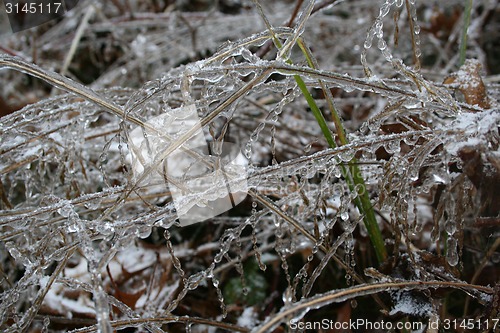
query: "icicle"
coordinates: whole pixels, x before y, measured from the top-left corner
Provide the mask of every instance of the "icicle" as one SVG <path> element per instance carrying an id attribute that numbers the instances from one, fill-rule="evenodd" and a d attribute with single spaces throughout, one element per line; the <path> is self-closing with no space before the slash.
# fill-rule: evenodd
<path id="1" fill-rule="evenodd" d="M 43 320 L 43 322 L 42 333 L 48 333 L 49 331 L 50 322 L 50 318 L 47 316 L 45 316 Z"/>
<path id="2" fill-rule="evenodd" d="M 98 333 L 112 333 L 113 331 L 110 321 L 109 316 L 110 316 L 107 295 L 100 285 L 94 293 L 95 304 L 96 314 L 98 329 Z"/>
<path id="3" fill-rule="evenodd" d="M 453 236 L 449 236 L 447 240 L 447 250 L 446 257 L 447 261 L 450 266 L 455 266 L 457 265 L 459 261 L 459 257 L 457 247 L 457 241 Z"/>

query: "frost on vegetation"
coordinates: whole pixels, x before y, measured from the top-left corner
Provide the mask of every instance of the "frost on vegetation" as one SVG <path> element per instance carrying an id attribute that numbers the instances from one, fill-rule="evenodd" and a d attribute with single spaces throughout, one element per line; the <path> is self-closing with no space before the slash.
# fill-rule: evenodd
<path id="1" fill-rule="evenodd" d="M 393 308 L 390 312 L 390 315 L 399 314 L 405 314 L 425 318 L 429 318 L 433 311 L 432 305 L 427 301 L 420 295 L 413 295 L 407 292 L 396 292 L 393 296 L 394 302 L 395 304 Z"/>
<path id="2" fill-rule="evenodd" d="M 489 249 L 488 241 L 472 247 L 476 231 L 498 220 L 499 150 L 499 112 L 494 102 L 490 108 L 457 99 L 457 84 L 465 84 L 466 69 L 458 69 L 455 82 L 442 83 L 449 73 L 431 72 L 416 64 L 428 49 L 417 16 L 431 1 L 342 2 L 317 13 L 310 1 L 299 27 L 281 27 L 279 15 L 267 17 L 276 26 L 272 32 L 265 30 L 254 9 L 243 9 L 239 16 L 177 12 L 137 13 L 137 20 L 119 18 L 91 23 L 82 48 L 103 49 L 110 62 L 91 84 L 102 104 L 74 84 L 74 94 L 54 94 L 0 119 L 0 253 L 1 269 L 0 328 L 9 333 L 41 326 L 52 328 L 74 321 L 69 331 L 111 330 L 132 327 L 151 332 L 165 332 L 171 322 L 182 323 L 188 332 L 207 325 L 241 332 L 274 320 L 269 314 L 280 314 L 346 287 L 354 288 L 361 283 L 407 281 L 460 281 L 466 249 Z M 364 272 L 366 266 L 376 265 L 357 201 L 367 192 L 392 256 L 378 271 Z M 295 76 L 300 74 L 324 115 L 331 130 L 335 130 L 330 101 L 343 117 L 349 143 L 331 148 L 325 140 L 296 83 Z M 66 46 L 61 41 L 83 9 L 79 6 L 72 15 L 39 36 L 44 45 L 38 63 L 43 67 L 57 67 L 47 55 L 48 45 L 56 55 Z M 430 316 L 435 312 L 432 306 L 407 291 L 395 292 L 388 315 Z M 319 69 L 311 69 L 295 45 L 299 39 L 311 47 Z M 352 186 L 345 179 L 355 159 L 365 183 Z M 12 83 L 3 89 L 10 95 L 24 84 L 14 73 L 1 72 Z M 228 214 L 212 203 L 237 191 Z M 481 80 L 490 101 L 498 99 L 498 88 Z M 272 48 L 273 33 L 287 47 L 280 52 Z M 453 61 L 453 55 L 440 50 L 437 61 Z M 299 321 L 316 306 L 290 315 Z M 186 223 L 181 217 L 194 209 L 197 215 Z M 277 53 L 291 57 L 292 63 L 276 60 Z M 9 56 L 1 56 L 0 64 L 9 68 Z M 250 275 L 245 264 L 256 261 Z M 208 221 L 184 228 L 180 226 L 204 220 Z M 278 0 L 274 6 L 288 8 Z"/>

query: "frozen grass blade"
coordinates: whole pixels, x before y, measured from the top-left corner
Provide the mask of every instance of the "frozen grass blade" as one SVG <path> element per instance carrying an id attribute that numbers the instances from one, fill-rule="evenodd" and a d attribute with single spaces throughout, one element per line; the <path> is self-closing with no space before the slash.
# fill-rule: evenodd
<path id="1" fill-rule="evenodd" d="M 87 29 L 89 21 L 94 14 L 95 13 L 95 9 L 94 5 L 90 5 L 87 9 L 85 14 L 77 30 L 69 51 L 64 60 L 64 62 L 60 71 L 60 75 L 66 75 L 67 71 L 72 60 L 75 55 L 76 50 L 80 42 L 85 30 Z"/>
<path id="2" fill-rule="evenodd" d="M 460 44 L 460 50 L 459 55 L 460 53 L 459 62 L 459 67 L 463 65 L 465 63 L 467 46 L 467 39 L 468 29 L 470 25 L 471 14 L 472 8 L 473 0 L 464 0 L 466 1 L 464 13 L 463 26 L 462 34 Z"/>
<path id="3" fill-rule="evenodd" d="M 127 199 L 131 193 L 138 189 L 142 181 L 148 177 L 155 169 L 159 167 L 162 162 L 177 149 L 182 148 L 182 145 L 194 135 L 200 128 L 204 128 L 206 126 L 231 104 L 246 93 L 263 80 L 270 74 L 271 70 L 267 70 L 255 77 L 243 87 L 236 91 L 207 115 L 200 120 L 200 124 L 194 126 L 183 134 L 160 152 L 155 158 L 153 162 L 149 165 L 137 179 L 134 185 L 130 187 L 128 191 L 124 192 L 123 196 L 118 200 L 117 205 Z M 109 216 L 118 206 L 113 206 L 105 212 L 104 216 Z"/>
<path id="4" fill-rule="evenodd" d="M 299 18 L 299 20 L 294 29 L 293 35 L 288 38 L 284 45 L 280 49 L 278 53 L 278 58 L 288 59 L 290 55 L 291 50 L 304 31 L 306 23 L 311 14 L 314 7 L 314 1 L 309 1 L 306 8 L 302 12 Z"/>
<path id="5" fill-rule="evenodd" d="M 296 303 L 290 308 L 285 308 L 279 313 L 273 316 L 261 326 L 254 331 L 256 333 L 263 333 L 272 331 L 273 328 L 288 317 L 300 311 L 308 312 L 309 310 L 318 308 L 329 304 L 342 302 L 364 296 L 384 292 L 391 290 L 427 290 L 427 288 L 451 288 L 466 291 L 477 291 L 488 295 L 494 293 L 493 288 L 477 285 L 473 285 L 461 282 L 437 281 L 407 281 L 401 282 L 388 282 L 365 285 L 359 285 L 341 290 L 337 290 L 303 300 Z M 302 312 L 302 317 L 306 314 Z"/>
<path id="6" fill-rule="evenodd" d="M 349 170 L 342 164 L 341 169 L 351 192 L 356 191 L 356 186 L 363 189 L 362 193 L 355 200 L 355 204 L 363 215 L 363 220 L 368 232 L 370 238 L 375 249 L 377 258 L 380 263 L 386 260 L 387 253 L 382 235 L 376 220 L 375 214 L 366 190 L 366 185 L 359 169 L 356 159 L 352 159 L 348 165 Z M 334 140 L 323 115 L 320 111 L 302 79 L 297 74 L 296 80 L 310 107 L 330 147 L 334 148 L 337 146 Z M 333 97 L 330 91 L 323 82 L 319 80 L 320 85 L 325 96 L 335 124 L 341 145 L 345 145 L 349 143 L 340 117 L 333 103 Z M 317 63 L 314 58 L 308 47 L 304 44 L 303 40 L 299 39 L 298 44 L 306 58 L 310 67 L 314 69 L 318 69 Z"/>
<path id="7" fill-rule="evenodd" d="M 410 31 L 411 43 L 413 51 L 413 56 L 414 60 L 415 68 L 418 72 L 421 66 L 419 58 L 420 50 L 420 41 L 418 40 L 418 36 L 415 32 L 416 26 L 416 17 L 413 17 L 413 12 L 412 7 L 416 5 L 409 2 L 411 1 L 407 0 L 405 1 L 408 17 L 408 22 Z"/>
<path id="8" fill-rule="evenodd" d="M 349 163 L 349 170 L 343 165 L 340 166 L 343 174 L 348 184 L 349 190 L 352 192 L 356 191 L 356 187 L 363 188 L 362 192 L 354 201 L 363 216 L 363 220 L 375 250 L 378 261 L 381 263 L 387 259 L 387 253 L 382 235 L 376 220 L 375 214 L 366 190 L 366 185 L 354 158 Z M 337 145 L 323 115 L 300 75 L 295 74 L 293 77 L 306 100 L 330 148 L 335 148 Z M 334 121 L 341 144 L 344 145 L 348 143 L 344 128 L 341 120 L 334 106 L 332 97 L 325 85 L 320 81 L 321 86 L 327 99 Z M 258 1 L 254 1 L 268 29 L 273 37 L 274 42 L 279 51 L 278 55 L 282 55 L 289 52 L 282 52 L 283 47 L 281 43 L 274 33 L 272 27 L 266 17 Z M 313 56 L 305 46 L 301 40 L 299 43 L 299 37 L 294 35 L 287 42 L 286 46 L 290 40 L 298 42 L 311 68 L 317 69 Z M 305 22 L 302 22 L 309 17 L 313 1 L 310 1 L 305 13 L 301 14 L 301 20 L 299 20 L 297 31 L 303 31 Z M 290 58 L 285 58 L 286 63 L 292 65 L 293 63 Z"/>
<path id="9" fill-rule="evenodd" d="M 457 85 L 442 84 L 454 58 L 457 67 L 462 46 L 467 58 L 478 58 L 486 70 L 496 68 L 486 45 L 493 37 L 480 35 L 496 30 L 495 5 L 477 0 L 470 6 L 481 6 L 481 17 L 467 24 L 475 33 L 462 34 L 466 3 L 462 0 L 462 14 L 454 11 L 452 32 L 433 21 L 419 32 L 417 14 L 430 10 L 441 19 L 455 7 L 444 2 L 432 10 L 432 1 L 343 2 L 342 8 L 320 10 L 341 0 L 307 0 L 263 2 L 267 29 L 256 24 L 256 7 L 229 15 L 150 8 L 142 2 L 131 0 L 118 17 L 105 5 L 95 19 L 83 20 L 90 7 L 80 6 L 65 19 L 48 28 L 5 37 L 4 53 L 26 57 L 0 56 L 0 65 L 30 74 L 71 93 L 53 95 L 49 87 L 14 71 L 2 71 L 4 101 L 24 108 L 0 118 L 0 256 L 4 258 L 1 268 L 0 332 L 34 331 L 55 332 L 62 326 L 74 333 L 133 329 L 154 332 L 212 329 L 246 332 L 290 326 L 297 319 L 307 323 L 323 314 L 333 318 L 345 311 L 331 303 L 356 301 L 351 316 L 402 323 L 443 322 L 444 317 L 494 319 L 498 292 L 493 269 L 500 242 L 493 237 L 477 237 L 498 224 L 496 183 L 500 176 L 500 160 L 497 154 L 499 116 L 494 104 L 489 111 L 469 103 L 460 103 L 450 93 Z M 207 191 L 188 195 L 185 204 L 199 196 L 206 202 L 245 179 L 250 200 L 195 227 L 177 226 L 178 213 L 168 184 L 177 178 L 159 177 L 164 169 L 148 169 L 154 176 L 137 185 L 129 153 L 148 151 L 151 163 L 162 161 L 171 143 L 211 170 L 221 162 L 187 148 L 189 124 L 177 134 L 171 121 L 153 122 L 160 114 L 183 120 L 183 108 L 195 106 L 207 142 L 246 142 L 236 157 L 251 158 L 251 167 L 225 182 L 216 182 Z M 383 261 L 383 272 L 366 267 L 379 261 L 365 226 L 371 208 L 373 227 L 380 226 L 391 259 Z M 160 149 L 131 144 L 129 130 L 138 127 L 149 144 L 160 143 Z M 373 77 L 364 78 L 358 58 L 360 52 L 372 60 Z M 70 51 L 72 80 L 57 74 Z M 488 97 L 498 101 L 493 76 L 484 79 Z M 88 25 L 81 43 L 76 32 L 80 21 Z M 205 297 L 209 313 L 191 301 Z M 136 7 L 142 11 L 132 18 L 122 16 Z M 414 60 L 424 51 L 421 73 Z M 461 308 L 447 304 L 451 292 Z M 85 80 L 92 71 L 90 88 L 76 82 Z M 389 40 L 393 27 L 400 44 Z M 289 8 L 291 17 L 284 22 L 283 8 Z M 373 26 L 367 14 L 379 14 Z M 363 200 L 364 180 L 370 195 Z M 469 46 L 458 45 L 465 35 Z M 393 278 L 403 271 L 406 279 Z M 30 63 L 29 53 L 39 66 Z"/>
<path id="10" fill-rule="evenodd" d="M 145 124 L 138 119 L 126 116 L 121 107 L 110 101 L 100 96 L 93 90 L 79 83 L 69 79 L 57 73 L 47 71 L 33 64 L 28 63 L 21 58 L 7 55 L 0 54 L 0 68 L 4 67 L 14 69 L 24 73 L 26 73 L 43 80 L 52 85 L 66 91 L 71 92 L 93 103 L 102 107 L 108 111 L 122 118 L 126 118 L 136 125 L 142 126 Z"/>

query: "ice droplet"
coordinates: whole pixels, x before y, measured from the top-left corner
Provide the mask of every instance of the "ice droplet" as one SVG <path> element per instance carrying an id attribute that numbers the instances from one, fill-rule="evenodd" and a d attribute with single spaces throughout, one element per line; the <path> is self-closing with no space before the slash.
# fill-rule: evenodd
<path id="1" fill-rule="evenodd" d="M 100 223 L 98 224 L 96 229 L 100 234 L 110 236 L 108 235 L 112 235 L 115 231 L 113 224 L 109 222 L 103 222 L 105 223 Z"/>
<path id="2" fill-rule="evenodd" d="M 57 210 L 57 211 L 61 216 L 66 217 L 66 218 L 70 216 L 70 215 L 73 211 L 73 207 L 69 204 L 67 204 L 65 205 Z"/>
<path id="3" fill-rule="evenodd" d="M 246 158 L 250 160 L 252 153 L 252 143 L 249 141 L 246 145 L 245 147 L 244 154 Z"/>
<path id="4" fill-rule="evenodd" d="M 379 13 L 379 17 L 381 18 L 386 16 L 389 12 L 390 8 L 390 4 L 386 2 L 385 4 L 381 6 Z"/>
<path id="5" fill-rule="evenodd" d="M 455 266 L 459 263 L 459 258 L 457 250 L 457 241 L 454 237 L 449 237 L 447 240 L 447 252 L 446 256 L 448 264 L 451 266 Z"/>
<path id="6" fill-rule="evenodd" d="M 370 49 L 372 45 L 373 38 L 367 38 L 364 43 L 364 48 L 366 49 Z"/>
<path id="7" fill-rule="evenodd" d="M 313 143 L 312 141 L 311 143 L 310 143 L 303 148 L 305 149 L 303 149 L 305 153 L 309 153 L 311 150 Z"/>
<path id="8" fill-rule="evenodd" d="M 334 174 L 336 178 L 340 178 L 342 175 L 340 168 L 336 167 L 334 171 Z"/>
<path id="9" fill-rule="evenodd" d="M 387 153 L 391 154 L 398 153 L 400 150 L 400 142 L 397 140 L 393 140 L 395 141 L 390 141 L 385 144 L 384 147 L 387 152 Z"/>
<path id="10" fill-rule="evenodd" d="M 493 255 L 491 258 L 492 262 L 495 264 L 499 264 L 500 262 L 500 255 Z"/>
<path id="11" fill-rule="evenodd" d="M 385 50 L 387 47 L 387 45 L 384 39 L 379 39 L 378 41 L 378 45 L 377 45 L 380 50 Z"/>
<path id="12" fill-rule="evenodd" d="M 380 21 L 375 24 L 374 32 L 377 37 L 377 38 L 381 39 L 383 36 L 383 23 L 384 22 Z"/>
<path id="13" fill-rule="evenodd" d="M 346 151 L 339 153 L 339 155 L 340 159 L 344 162 L 349 162 L 353 159 L 354 155 L 354 152 L 350 150 L 346 150 Z"/>
<path id="14" fill-rule="evenodd" d="M 447 220 L 445 224 L 445 229 L 448 234 L 448 235 L 450 238 L 453 237 L 453 236 L 457 230 L 457 225 L 456 221 L 452 220 Z"/>
<path id="15" fill-rule="evenodd" d="M 260 123 L 258 126 L 251 135 L 250 137 L 250 141 L 252 142 L 257 141 L 258 137 L 260 133 L 264 128 L 265 127 L 265 123 Z"/>
<path id="16" fill-rule="evenodd" d="M 10 242 L 6 244 L 6 248 L 7 247 L 10 254 L 15 261 L 20 262 L 24 262 L 25 260 L 25 258 L 23 254 L 15 247 L 14 246 L 12 242 Z"/>
<path id="17" fill-rule="evenodd" d="M 148 226 L 141 226 L 137 228 L 136 233 L 137 237 L 144 239 L 150 236 L 151 232 L 152 232 L 152 228 Z"/>
<path id="18" fill-rule="evenodd" d="M 51 319 L 47 316 L 46 317 L 45 316 L 43 320 L 43 324 L 42 333 L 44 333 L 49 332 L 50 320 Z"/>
<path id="19" fill-rule="evenodd" d="M 345 92 L 350 93 L 354 91 L 354 87 L 349 85 L 346 85 L 342 87 Z"/>
<path id="20" fill-rule="evenodd" d="M 80 228 L 77 223 L 71 222 L 73 223 L 68 223 L 66 226 L 68 232 L 71 233 L 75 233 L 81 230 L 80 229 Z"/>
<path id="21" fill-rule="evenodd" d="M 92 210 L 96 210 L 100 208 L 102 204 L 102 199 L 98 198 L 97 199 L 93 199 L 89 201 L 84 203 L 84 206 L 89 209 Z"/>

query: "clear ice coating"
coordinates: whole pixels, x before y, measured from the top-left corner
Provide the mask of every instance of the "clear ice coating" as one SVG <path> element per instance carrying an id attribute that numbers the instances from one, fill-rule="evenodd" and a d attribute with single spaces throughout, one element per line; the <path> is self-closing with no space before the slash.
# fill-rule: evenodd
<path id="1" fill-rule="evenodd" d="M 168 186 L 178 214 L 180 222 L 184 226 L 202 221 L 218 215 L 234 207 L 244 199 L 247 191 L 246 172 L 247 159 L 241 154 L 239 146 L 226 142 L 215 142 L 207 143 L 201 127 L 196 108 L 194 104 L 186 106 L 150 119 L 146 123 L 150 128 L 137 127 L 129 133 L 129 145 L 130 159 L 135 179 L 140 181 L 140 186 L 145 187 L 152 193 L 161 193 Z M 157 160 L 175 140 L 179 140 L 188 131 L 195 133 L 186 140 L 163 160 Z"/>
<path id="2" fill-rule="evenodd" d="M 450 266 L 455 266 L 458 264 L 459 260 L 458 250 L 457 247 L 458 247 L 457 240 L 454 236 L 455 235 L 450 235 L 448 239 L 447 240 L 447 250 L 446 257 L 447 261 Z"/>
<path id="3" fill-rule="evenodd" d="M 420 279 L 429 267 L 444 280 L 453 278 L 443 273 L 441 259 L 421 265 L 420 250 L 435 253 L 436 245 L 454 271 L 467 257 L 480 256 L 471 251 L 461 258 L 462 249 L 481 248 L 467 243 L 475 225 L 488 220 L 476 199 L 495 195 L 475 186 L 473 168 L 458 154 L 466 145 L 479 154 L 487 175 L 494 174 L 498 160 L 498 105 L 489 110 L 478 110 L 456 101 L 452 86 L 442 87 L 443 74 L 455 65 L 447 53 L 439 52 L 433 73 L 408 66 L 415 55 L 434 60 L 433 50 L 444 41 L 440 36 L 427 45 L 430 34 L 427 1 L 307 1 L 293 28 L 273 26 L 273 34 L 286 45 L 280 53 L 294 64 L 276 61 L 271 32 L 256 18 L 255 11 L 244 6 L 239 15 L 214 15 L 214 11 L 191 13 L 157 7 L 158 12 L 141 12 L 150 2 L 126 1 L 142 10 L 131 20 L 126 14 L 116 19 L 110 11 L 119 1 L 101 7 L 103 15 L 91 20 L 83 45 L 115 64 L 91 85 L 100 92 L 93 94 L 70 81 L 74 94 L 51 94 L 35 90 L 38 102 L 0 120 L 0 254 L 1 268 L 0 331 L 11 332 L 38 330 L 52 332 L 58 320 L 75 320 L 81 313 L 90 324 L 72 331 L 120 331 L 130 328 L 157 333 L 163 333 L 169 322 L 184 322 L 186 332 L 204 330 L 190 315 L 175 317 L 172 313 L 196 310 L 191 296 L 211 295 L 214 306 L 202 320 L 209 326 L 235 324 L 248 327 L 264 324 L 286 311 L 326 295 L 334 301 L 337 290 L 322 290 L 325 280 L 337 272 L 338 286 L 372 287 L 372 280 L 362 273 L 370 253 L 369 230 L 359 223 L 363 217 L 355 202 L 367 191 L 387 243 L 397 257 L 412 254 L 415 264 L 404 268 Z M 77 8 L 74 16 L 51 28 L 45 36 L 41 30 L 4 43 L 29 58 L 32 38 L 37 35 L 37 62 L 44 68 L 55 66 L 58 59 L 46 59 L 46 54 L 65 54 L 69 48 L 67 32 L 75 31 L 84 12 Z M 267 277 L 279 276 L 275 290 L 286 290 L 282 302 L 274 302 L 281 292 L 273 292 L 257 304 L 227 304 L 227 276 L 241 274 L 242 293 L 251 298 L 255 294 L 245 266 L 254 259 Z M 352 143 L 331 150 L 293 77 L 300 74 L 325 117 L 329 128 L 334 132 L 328 91 L 346 122 L 342 122 Z M 11 100 L 27 96 L 25 75 L 2 70 L 2 97 Z M 349 188 L 344 171 L 355 159 L 366 182 Z M 426 308 L 412 298 L 397 301 L 394 311 L 411 314 Z M 302 41 L 311 48 L 319 69 L 311 70 L 296 44 Z M 269 13 L 269 22 L 283 22 L 290 6 Z M 245 203 L 228 214 L 219 214 L 234 206 L 248 191 L 252 196 L 251 208 Z M 369 61 L 377 73 L 364 77 L 357 60 L 360 53 L 366 70 Z M 466 54 L 483 60 L 480 43 L 474 43 Z M 183 226 L 213 216 L 210 223 L 189 228 L 178 228 L 177 217 Z M 309 307 L 285 315 L 282 321 L 302 318 Z M 265 2 L 266 7 L 286 6 L 284 0 Z M 474 303 L 488 303 L 495 297 L 484 294 Z M 425 17 L 425 29 L 417 26 L 417 13 Z M 488 89 L 487 95 L 498 101 L 498 89 Z M 0 54 L 0 68 L 6 64 L 7 55 Z M 329 7 L 315 12 L 316 6 L 330 2 Z M 399 24 L 398 43 L 395 47 L 395 24 Z M 101 97 L 99 106 L 85 99 Z M 55 78 L 56 74 L 45 70 L 44 77 Z M 214 110 L 219 110 L 218 118 L 209 120 Z M 499 255 L 487 259 L 498 265 Z M 485 16 L 490 9 L 478 3 Z M 208 59 L 190 62 L 209 53 Z M 439 2 L 439 9 L 450 5 L 446 2 Z M 409 33 L 413 22 L 414 43 Z M 366 303 L 359 297 L 358 308 Z M 253 82 L 263 72 L 263 80 Z M 456 28 L 450 40 L 456 41 Z M 83 57 L 75 56 L 74 65 Z"/>

